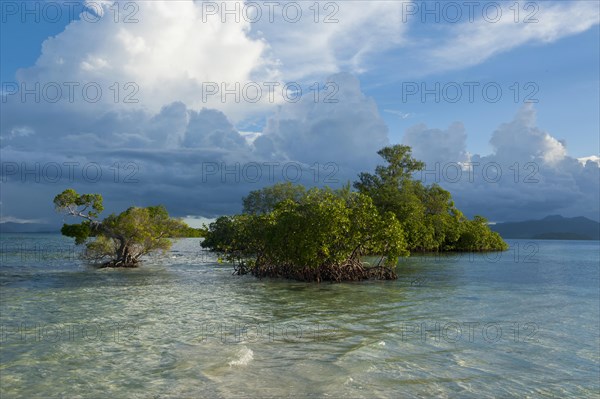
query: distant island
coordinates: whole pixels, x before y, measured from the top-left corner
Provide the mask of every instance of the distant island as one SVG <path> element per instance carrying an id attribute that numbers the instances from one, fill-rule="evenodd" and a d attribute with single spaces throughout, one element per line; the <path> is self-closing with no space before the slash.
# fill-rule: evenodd
<path id="1" fill-rule="evenodd" d="M 498 233 L 505 239 L 544 239 L 567 240 L 600 240 L 600 223 L 596 221 L 583 217 L 578 217 L 568 218 L 558 215 L 551 215 L 542 219 L 517 222 L 498 223 L 490 226 L 492 230 Z"/>
<path id="2" fill-rule="evenodd" d="M 7 222 L 3 223 L 0 223 L 0 233 L 57 233 L 58 228 L 49 224 L 37 223 L 26 223 Z"/>

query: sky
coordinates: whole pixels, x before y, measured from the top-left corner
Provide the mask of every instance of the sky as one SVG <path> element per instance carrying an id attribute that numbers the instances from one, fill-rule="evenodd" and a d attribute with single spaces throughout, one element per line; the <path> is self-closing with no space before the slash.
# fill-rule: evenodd
<path id="1" fill-rule="evenodd" d="M 61 224 L 65 220 L 52 209 L 52 198 L 66 188 L 102 193 L 108 214 L 131 206 L 166 205 L 171 214 L 197 225 L 218 215 L 239 213 L 244 194 L 279 181 L 339 187 L 380 163 L 377 151 L 386 145 L 409 144 L 415 157 L 426 162 L 426 170 L 417 176 L 428 184 L 437 183 L 452 193 L 457 206 L 470 217 L 479 214 L 494 222 L 534 219 L 553 214 L 599 219 L 600 187 L 600 3 L 595 1 L 451 2 L 363 1 L 229 2 L 223 1 L 111 1 L 2 1 L 0 40 L 0 222 Z"/>

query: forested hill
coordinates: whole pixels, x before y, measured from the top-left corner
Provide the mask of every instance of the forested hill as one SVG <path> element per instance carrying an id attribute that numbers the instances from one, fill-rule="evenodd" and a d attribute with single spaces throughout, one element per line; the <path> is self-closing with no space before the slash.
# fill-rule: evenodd
<path id="1" fill-rule="evenodd" d="M 600 240 L 600 223 L 590 219 L 583 217 L 566 218 L 559 215 L 551 215 L 543 219 L 518 222 L 498 223 L 490 226 L 491 230 L 498 232 L 503 238 L 524 239 L 552 239 L 575 240 Z"/>

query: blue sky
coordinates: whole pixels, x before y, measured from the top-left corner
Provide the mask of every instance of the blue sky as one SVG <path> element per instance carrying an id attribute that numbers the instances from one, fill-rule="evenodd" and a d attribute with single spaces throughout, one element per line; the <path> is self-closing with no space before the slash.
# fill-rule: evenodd
<path id="1" fill-rule="evenodd" d="M 434 87 L 434 83 L 479 81 L 486 82 L 498 82 L 503 90 L 503 98 L 497 103 L 487 102 L 477 90 L 474 103 L 468 103 L 467 93 L 463 93 L 463 100 L 453 104 L 442 101 L 435 103 L 430 95 L 427 102 L 413 101 L 409 104 L 402 104 L 397 95 L 397 85 L 378 87 L 365 91 L 379 100 L 383 106 L 420 116 L 395 119 L 386 115 L 386 120 L 399 140 L 403 131 L 412 124 L 423 121 L 432 126 L 443 127 L 456 120 L 462 120 L 470 132 L 481 132 L 469 136 L 468 145 L 473 151 L 486 153 L 490 151 L 488 141 L 492 130 L 523 104 L 527 95 L 532 93 L 536 86 L 540 90 L 531 98 L 537 100 L 538 126 L 551 132 L 558 137 L 566 140 L 570 154 L 577 157 L 587 156 L 591 149 L 599 147 L 599 88 L 600 32 L 597 25 L 586 32 L 559 40 L 551 45 L 530 44 L 491 58 L 480 64 L 457 71 L 413 79 L 407 78 L 403 81 L 427 82 L 427 87 Z M 517 88 L 511 89 L 516 81 L 520 90 L 520 102 L 513 100 Z M 377 83 L 378 76 L 369 76 L 368 82 Z M 535 85 L 526 90 L 525 85 L 532 81 Z M 573 121 L 577 121 L 577 129 L 573 129 Z"/>
<path id="2" fill-rule="evenodd" d="M 514 220 L 553 213 L 598 218 L 598 157 L 600 150 L 600 52 L 599 7 L 597 2 L 477 2 L 472 21 L 463 3 L 456 3 L 464 14 L 455 21 L 444 2 L 320 2 L 317 16 L 312 2 L 281 2 L 270 21 L 267 5 L 257 1 L 263 16 L 245 22 L 243 12 L 255 12 L 239 1 L 239 9 L 229 16 L 222 14 L 221 2 L 89 2 L 72 5 L 72 20 L 64 3 L 60 20 L 53 17 L 58 2 L 2 2 L 0 79 L 3 91 L 0 131 L 3 168 L 1 221 L 55 221 L 46 214 L 54 192 L 70 184 L 89 191 L 101 191 L 119 207 L 153 201 L 163 202 L 179 216 L 208 217 L 238 211 L 241 195 L 272 181 L 224 178 L 212 183 L 203 180 L 208 164 L 233 165 L 298 162 L 309 176 L 311 164 L 333 164 L 340 184 L 377 164 L 376 149 L 391 143 L 406 143 L 428 164 L 458 162 L 463 166 L 475 160 L 502 165 L 506 181 L 511 165 L 535 163 L 540 179 L 534 186 L 516 182 L 450 182 L 442 178 L 440 184 L 451 191 L 467 214 L 484 213 L 494 220 Z M 264 94 L 257 101 L 205 95 L 209 84 L 235 84 L 296 83 L 304 89 L 301 101 L 291 103 L 276 89 L 272 100 Z M 105 177 L 101 181 L 33 179 L 34 173 L 47 173 L 43 165 L 77 159 L 81 168 L 90 163 L 101 163 Z M 49 101 L 44 94 L 38 102 L 13 90 L 37 85 L 63 87 L 59 101 Z M 133 185 L 115 184 L 114 163 L 135 165 L 140 182 Z M 335 103 L 323 103 L 324 91 L 316 102 L 310 87 L 315 81 L 322 87 L 331 81 Z M 98 102 L 84 100 L 80 88 L 92 82 L 104 91 Z M 19 198 L 35 193 L 40 206 L 36 215 L 20 204 Z M 303 11 L 302 17 L 292 23 L 281 10 L 288 4 Z M 65 82 L 77 84 L 74 101 L 66 99 Z M 439 8 L 439 24 L 422 7 Z M 191 191 L 200 200 L 192 205 L 182 200 Z M 19 169 L 34 168 L 30 176 L 14 170 L 14 163 Z M 328 184 L 319 177 L 304 183 Z M 435 91 L 422 98 L 423 87 Z M 493 12 L 499 8 L 503 14 L 496 19 Z M 469 101 L 469 87 L 473 88 L 473 101 Z M 335 22 L 324 23 L 329 14 Z M 494 99 L 498 87 L 503 95 Z"/>

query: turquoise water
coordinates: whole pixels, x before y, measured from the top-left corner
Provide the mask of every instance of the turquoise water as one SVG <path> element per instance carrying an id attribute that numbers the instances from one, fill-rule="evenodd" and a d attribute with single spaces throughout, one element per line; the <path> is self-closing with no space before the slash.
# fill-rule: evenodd
<path id="1" fill-rule="evenodd" d="M 599 242 L 509 240 L 512 250 L 500 254 L 449 256 L 416 256 L 400 261 L 398 281 L 319 285 L 231 276 L 231 266 L 218 264 L 214 257 L 200 249 L 198 239 L 179 240 L 168 255 L 148 259 L 141 268 L 130 270 L 95 270 L 80 263 L 70 240 L 56 235 L 2 234 L 0 280 L 0 398 L 167 398 L 292 397 L 296 398 L 527 397 L 599 397 L 600 337 Z"/>

